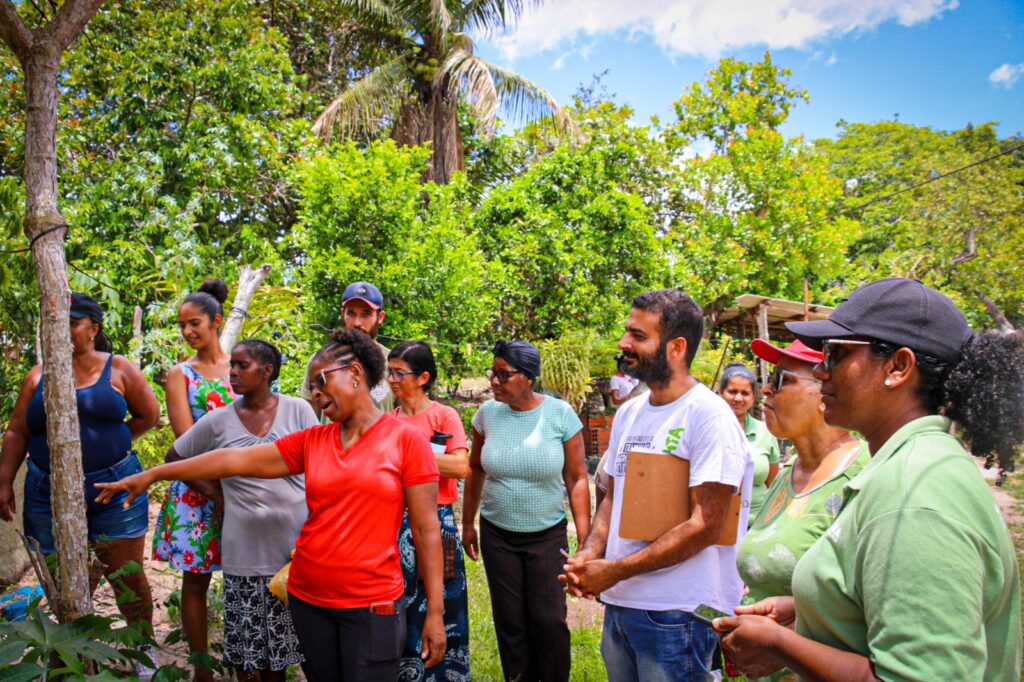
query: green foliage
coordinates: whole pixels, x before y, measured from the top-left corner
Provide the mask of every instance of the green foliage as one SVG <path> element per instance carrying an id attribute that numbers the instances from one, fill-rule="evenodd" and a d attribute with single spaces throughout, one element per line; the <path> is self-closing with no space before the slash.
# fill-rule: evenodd
<path id="1" fill-rule="evenodd" d="M 589 370 L 590 345 L 587 338 L 582 335 L 568 335 L 559 339 L 543 341 L 539 344 L 542 360 L 541 380 L 544 388 L 555 392 L 563 399 L 579 411 L 587 395 L 591 390 L 590 384 L 591 378 Z"/>
<path id="2" fill-rule="evenodd" d="M 703 84 L 695 84 L 675 103 L 679 121 L 666 132 L 669 147 L 682 154 L 687 144 L 710 144 L 714 152 L 685 161 L 677 183 L 671 188 L 674 222 L 668 234 L 676 252 L 675 280 L 709 310 L 727 305 L 737 295 L 748 292 L 793 299 L 801 297 L 803 278 L 811 280 L 814 299 L 844 267 L 847 244 L 857 234 L 857 224 L 849 219 L 825 220 L 843 194 L 840 184 L 830 173 L 825 158 L 799 139 L 787 140 L 777 131 L 795 101 L 807 95 L 787 85 L 788 70 L 776 67 L 768 54 L 762 62 L 754 64 L 724 58 Z"/>
<path id="3" fill-rule="evenodd" d="M 421 173 L 427 152 L 421 148 L 399 148 L 393 141 L 373 143 L 364 151 L 351 143 L 326 149 L 298 166 L 296 182 L 300 195 L 300 225 L 292 237 L 303 252 L 302 276 L 307 319 L 325 329 L 341 325 L 340 296 L 347 283 L 362 279 L 378 283 L 385 295 L 386 318 L 381 332 L 391 344 L 396 339 L 418 339 L 431 342 L 441 365 L 451 375 L 467 363 L 465 344 L 481 338 L 495 310 L 494 297 L 487 287 L 485 258 L 469 222 L 468 186 L 462 178 L 445 187 L 422 182 Z M 424 207 L 423 196 L 429 196 L 430 202 Z"/>
<path id="4" fill-rule="evenodd" d="M 983 301 L 984 296 L 1012 320 L 1024 324 L 1024 265 L 1019 255 L 1024 249 L 1024 155 L 1018 151 L 870 206 L 858 213 L 864 232 L 850 247 L 850 266 L 841 281 L 840 290 L 847 291 L 863 281 L 882 276 L 914 277 L 951 295 L 976 327 L 988 327 L 995 321 Z M 999 141 L 991 124 L 947 132 L 890 121 L 872 124 L 843 124 L 839 140 L 817 142 L 829 160 L 832 172 L 847 185 L 846 205 L 858 206 L 1004 150 L 1019 140 Z"/>
<path id="5" fill-rule="evenodd" d="M 629 131 L 625 119 L 626 110 L 610 107 L 595 114 L 593 126 L 583 125 L 589 139 L 578 147 L 563 143 L 537 157 L 524 172 L 508 184 L 491 189 L 474 218 L 483 248 L 491 259 L 489 277 L 499 297 L 498 334 L 515 338 L 554 339 L 573 329 L 606 330 L 620 326 L 633 296 L 660 283 L 666 267 L 652 209 L 640 191 L 650 173 L 643 172 L 645 146 L 631 146 L 630 141 L 645 134 Z"/>
<path id="6" fill-rule="evenodd" d="M 743 340 L 733 338 L 725 334 L 714 334 L 711 338 L 702 340 L 690 369 L 692 374 L 702 383 L 716 391 L 718 390 L 716 380 L 721 378 L 721 372 L 729 362 L 743 362 L 750 366 L 754 365 Z"/>

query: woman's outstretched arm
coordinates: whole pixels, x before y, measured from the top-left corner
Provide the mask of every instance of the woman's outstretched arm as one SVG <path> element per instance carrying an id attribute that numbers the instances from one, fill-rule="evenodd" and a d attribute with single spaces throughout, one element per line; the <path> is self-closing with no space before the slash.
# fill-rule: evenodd
<path id="1" fill-rule="evenodd" d="M 130 493 L 124 504 L 125 508 L 151 485 L 158 480 L 184 480 L 219 479 L 234 476 L 246 476 L 258 478 L 276 478 L 292 475 L 275 443 L 268 443 L 242 448 L 231 448 L 219 449 L 188 459 L 164 464 L 112 483 L 95 484 L 101 491 L 95 501 L 106 503 L 119 491 L 124 490 Z"/>

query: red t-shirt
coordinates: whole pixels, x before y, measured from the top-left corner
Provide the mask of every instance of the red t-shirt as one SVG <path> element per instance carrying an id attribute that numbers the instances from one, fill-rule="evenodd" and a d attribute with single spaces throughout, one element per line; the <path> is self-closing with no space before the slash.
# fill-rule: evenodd
<path id="1" fill-rule="evenodd" d="M 449 454 L 455 450 L 462 448 L 469 449 L 462 421 L 455 409 L 433 401 L 429 409 L 416 415 L 405 415 L 400 413 L 400 408 L 396 408 L 392 414 L 402 421 L 415 427 L 429 439 L 433 434 L 435 430 L 453 436 L 447 441 L 445 453 Z M 438 505 L 446 505 L 454 503 L 458 498 L 458 484 L 457 479 L 441 476 L 439 480 Z"/>
<path id="2" fill-rule="evenodd" d="M 358 608 L 401 597 L 404 587 L 397 547 L 398 532 L 405 511 L 404 488 L 438 480 L 438 467 L 428 441 L 419 431 L 385 414 L 347 450 L 340 445 L 340 424 L 319 425 L 289 434 L 274 442 L 292 474 L 305 473 L 308 517 L 300 532 L 288 582 L 288 591 L 307 603 L 329 608 Z"/>

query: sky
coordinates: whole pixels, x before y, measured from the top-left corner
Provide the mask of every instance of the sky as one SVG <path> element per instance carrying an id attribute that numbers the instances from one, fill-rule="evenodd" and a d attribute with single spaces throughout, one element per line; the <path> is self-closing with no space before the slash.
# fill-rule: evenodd
<path id="1" fill-rule="evenodd" d="M 674 119 L 672 103 L 691 82 L 702 80 L 723 56 L 758 62 L 769 49 L 775 63 L 793 71 L 790 83 L 808 91 L 811 103 L 795 107 L 782 131 L 812 139 L 837 136 L 837 121 L 868 122 L 897 118 L 902 122 L 945 130 L 997 120 L 999 137 L 1024 136 L 1024 0 L 669 0 L 545 0 L 540 7 L 529 9 L 510 32 L 476 37 L 477 55 L 520 72 L 549 91 L 561 103 L 569 102 L 579 86 L 607 69 L 601 83 L 614 100 L 634 108 L 637 123 L 645 123 L 653 114 L 668 122 Z"/>

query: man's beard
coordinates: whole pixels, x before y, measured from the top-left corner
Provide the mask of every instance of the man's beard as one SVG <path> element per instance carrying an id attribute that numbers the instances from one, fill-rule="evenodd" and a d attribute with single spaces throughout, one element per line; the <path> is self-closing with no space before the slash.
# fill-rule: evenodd
<path id="1" fill-rule="evenodd" d="M 667 344 L 662 342 L 652 356 L 645 356 L 635 353 L 624 351 L 623 355 L 629 359 L 634 360 L 635 364 L 626 364 L 624 371 L 627 375 L 638 379 L 652 388 L 661 388 L 668 385 L 672 376 L 672 369 L 667 358 Z"/>

